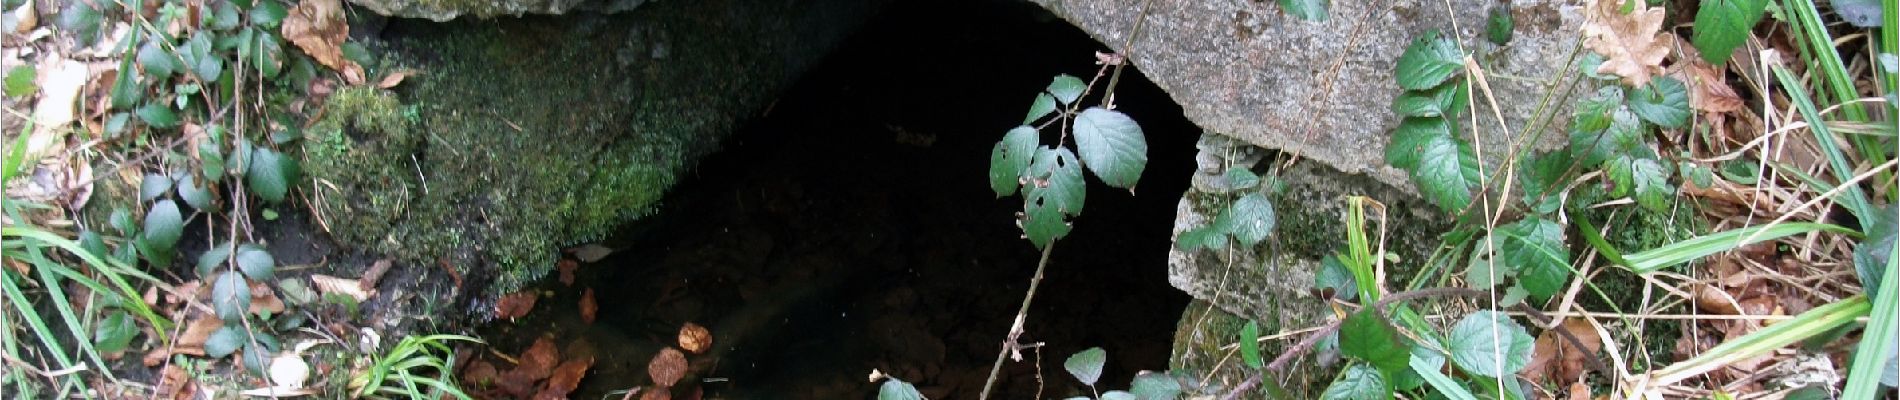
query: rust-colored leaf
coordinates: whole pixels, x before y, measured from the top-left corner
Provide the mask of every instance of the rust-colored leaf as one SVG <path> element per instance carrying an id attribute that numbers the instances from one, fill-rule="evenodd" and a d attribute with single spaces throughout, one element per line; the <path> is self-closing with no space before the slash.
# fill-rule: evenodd
<path id="1" fill-rule="evenodd" d="M 341 46 L 348 36 L 349 29 L 344 16 L 341 0 L 301 0 L 297 6 L 291 10 L 282 22 L 282 36 L 296 45 L 320 63 L 341 73 L 349 84 L 355 85 L 363 83 L 364 75 L 362 67 L 343 56 Z"/>
<path id="2" fill-rule="evenodd" d="M 669 387 L 651 387 L 642 392 L 641 400 L 670 400 L 671 398 Z"/>
<path id="3" fill-rule="evenodd" d="M 1547 379 L 1558 385 L 1566 385 L 1570 383 L 1582 381 L 1584 375 L 1589 369 L 1589 359 L 1594 358 L 1601 347 L 1601 340 L 1599 334 L 1588 321 L 1571 317 L 1554 328 L 1541 333 L 1535 343 L 1532 360 L 1523 373 L 1524 377 L 1534 382 L 1543 383 Z M 1563 333 L 1575 338 L 1582 347 L 1576 347 Z"/>
<path id="4" fill-rule="evenodd" d="M 566 286 L 571 286 L 576 278 L 574 274 L 578 267 L 578 262 L 570 259 L 562 259 L 557 262 L 556 269 L 558 273 L 560 282 Z"/>
<path id="5" fill-rule="evenodd" d="M 704 327 L 691 322 L 687 322 L 682 326 L 677 339 L 680 347 L 688 352 L 695 354 L 702 354 L 712 346 L 713 338 L 710 332 Z"/>
<path id="6" fill-rule="evenodd" d="M 1683 70 L 1687 79 L 1682 80 L 1689 83 L 1690 106 L 1694 109 L 1708 112 L 1723 113 L 1739 111 L 1743 109 L 1744 103 L 1735 90 L 1723 79 L 1721 71 L 1715 67 L 1699 60 L 1692 60 Z"/>
<path id="7" fill-rule="evenodd" d="M 166 367 L 163 371 L 156 390 L 160 398 L 178 400 L 196 399 L 197 386 L 195 382 L 181 365 L 173 364 Z"/>
<path id="8" fill-rule="evenodd" d="M 580 315 L 584 322 L 590 324 L 594 322 L 596 318 L 598 309 L 598 305 L 595 298 L 594 292 L 591 288 L 587 288 L 579 301 L 579 309 Z"/>
<path id="9" fill-rule="evenodd" d="M 204 345 L 209 336 L 224 326 L 222 321 L 211 315 L 201 315 L 190 323 L 171 346 L 160 346 L 147 354 L 143 361 L 147 367 L 154 367 L 164 363 L 165 359 L 174 354 L 201 356 L 205 355 Z"/>
<path id="10" fill-rule="evenodd" d="M 499 373 L 493 364 L 483 360 L 477 360 L 470 363 L 461 373 L 461 379 L 463 383 L 474 385 L 477 387 L 489 387 L 494 385 L 499 377 Z"/>
<path id="11" fill-rule="evenodd" d="M 516 367 L 515 371 L 525 372 L 532 382 L 548 377 L 560 359 L 560 354 L 559 350 L 552 340 L 546 337 L 540 337 L 520 357 L 520 362 Z"/>
<path id="12" fill-rule="evenodd" d="M 509 395 L 508 398 L 526 398 L 535 392 L 535 383 L 539 380 L 531 376 L 528 371 L 524 371 L 517 369 L 501 374 L 495 381 L 496 388 Z"/>
<path id="13" fill-rule="evenodd" d="M 397 86 L 409 76 L 416 73 L 414 70 L 406 69 L 400 69 L 385 75 L 375 86 L 382 89 L 388 89 Z"/>
<path id="14" fill-rule="evenodd" d="M 592 364 L 592 359 L 567 360 L 556 368 L 544 387 L 535 397 L 539 399 L 563 399 L 576 388 Z"/>
<path id="15" fill-rule="evenodd" d="M 496 318 L 510 320 L 527 315 L 533 308 L 539 297 L 531 290 L 524 290 L 522 291 L 502 296 L 496 303 Z"/>
<path id="16" fill-rule="evenodd" d="M 684 354 L 677 350 L 669 347 L 661 350 L 650 362 L 648 368 L 649 376 L 656 385 L 664 387 L 671 387 L 683 379 L 687 372 L 688 365 Z"/>
<path id="17" fill-rule="evenodd" d="M 274 291 L 269 284 L 262 282 L 251 281 L 250 286 L 251 300 L 249 304 L 249 311 L 253 314 L 266 311 L 272 314 L 279 314 L 284 312 L 286 308 L 285 304 L 279 297 L 275 295 Z"/>
<path id="18" fill-rule="evenodd" d="M 1584 45 L 1603 56 L 1605 60 L 1596 72 L 1621 76 L 1624 82 L 1634 87 L 1645 86 L 1652 77 L 1662 72 L 1661 62 L 1670 52 L 1668 44 L 1674 41 L 1673 35 L 1660 32 L 1665 19 L 1664 9 L 1647 7 L 1646 2 L 1636 0 L 1598 0 L 1583 27 Z M 1626 14 L 1622 12 L 1625 2 L 1633 2 L 1631 11 Z"/>

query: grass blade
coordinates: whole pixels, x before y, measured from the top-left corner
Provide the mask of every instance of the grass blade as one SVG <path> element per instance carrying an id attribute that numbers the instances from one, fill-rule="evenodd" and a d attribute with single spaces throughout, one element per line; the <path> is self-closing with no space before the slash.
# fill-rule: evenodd
<path id="1" fill-rule="evenodd" d="M 1828 161 L 1830 168 L 1836 179 L 1845 181 L 1856 175 L 1853 165 L 1846 157 L 1835 140 L 1835 136 L 1821 117 L 1812 98 L 1802 86 L 1798 78 L 1784 67 L 1776 65 L 1773 70 L 1787 96 L 1809 123 L 1808 129 Z M 1857 185 L 1846 189 L 1838 201 L 1857 217 L 1863 225 L 1872 224 L 1872 210 L 1866 195 Z M 1877 146 L 1863 149 L 1862 153 L 1880 153 L 1881 149 Z M 1884 163 L 1884 159 L 1870 158 L 1875 164 Z"/>
<path id="2" fill-rule="evenodd" d="M 1797 234 L 1821 231 L 1845 234 L 1858 234 L 1858 232 L 1837 225 L 1817 223 L 1785 223 L 1745 227 L 1693 238 L 1650 250 L 1623 256 L 1627 267 L 1637 274 L 1647 274 L 1663 268 L 1751 244 Z M 1585 225 L 1586 239 L 1592 239 L 1594 230 Z M 1594 246 L 1602 239 L 1598 237 L 1591 241 Z"/>
<path id="3" fill-rule="evenodd" d="M 1440 372 L 1438 368 L 1414 356 L 1410 361 L 1410 367 L 1424 379 L 1426 383 L 1438 392 L 1453 400 L 1478 400 L 1475 396 L 1456 380 Z"/>
<path id="4" fill-rule="evenodd" d="M 1757 356 L 1813 336 L 1821 334 L 1869 313 L 1872 306 L 1863 294 L 1851 298 L 1812 309 L 1791 319 L 1773 324 L 1739 338 L 1725 342 L 1688 360 L 1669 365 L 1652 373 L 1647 385 L 1651 387 L 1666 386 L 1729 364 Z"/>
<path id="5" fill-rule="evenodd" d="M 1900 269 L 1900 245 L 1892 249 L 1894 255 L 1889 258 L 1879 290 L 1866 292 L 1882 294 L 1874 302 L 1870 321 L 1863 332 L 1850 368 L 1843 399 L 1875 399 L 1881 387 L 1880 376 L 1885 372 L 1888 355 L 1892 354 L 1897 325 L 1900 325 L 1900 313 L 1896 309 L 1900 302 L 1900 296 L 1895 295 L 1900 288 Z"/>

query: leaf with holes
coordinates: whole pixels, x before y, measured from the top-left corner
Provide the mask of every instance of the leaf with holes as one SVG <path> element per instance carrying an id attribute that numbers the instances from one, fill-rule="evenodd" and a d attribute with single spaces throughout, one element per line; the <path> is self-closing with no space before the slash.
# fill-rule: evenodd
<path id="1" fill-rule="evenodd" d="M 1062 104 L 1073 104 L 1086 90 L 1086 84 L 1080 78 L 1065 74 L 1061 74 L 1056 76 L 1046 90 L 1049 93 L 1058 101 Z"/>
<path id="2" fill-rule="evenodd" d="M 1392 373 L 1405 368 L 1411 352 L 1410 347 L 1399 335 L 1397 331 L 1386 318 L 1371 309 L 1364 309 L 1350 315 L 1342 323 L 1339 333 L 1339 345 L 1343 354 L 1363 361 L 1387 373 Z"/>
<path id="3" fill-rule="evenodd" d="M 1289 14 L 1304 21 L 1324 21 L 1328 19 L 1329 9 L 1329 0 L 1279 0 L 1279 5 Z"/>
<path id="4" fill-rule="evenodd" d="M 1533 351 L 1534 340 L 1523 328 L 1504 314 L 1483 309 L 1468 315 L 1458 322 L 1446 338 L 1446 348 L 1455 364 L 1465 371 L 1476 375 L 1494 378 L 1515 374 L 1526 366 Z"/>
<path id="5" fill-rule="evenodd" d="M 1721 65 L 1731 58 L 1734 50 L 1746 42 L 1751 30 L 1763 18 L 1768 0 L 1712 0 L 1699 2 L 1699 8 L 1697 13 L 1691 42 L 1701 54 L 1703 59 L 1711 64 Z"/>
<path id="6" fill-rule="evenodd" d="M 1024 125 L 1012 129 L 1006 133 L 1003 139 L 996 144 L 992 151 L 989 175 L 992 188 L 997 194 L 999 198 L 1015 194 L 1021 185 L 1023 175 L 1033 159 L 1038 137 L 1035 128 Z"/>
<path id="7" fill-rule="evenodd" d="M 1629 92 L 1628 104 L 1631 109 L 1644 120 L 1668 128 L 1683 128 L 1688 125 L 1690 114 L 1687 87 L 1680 81 L 1671 77 L 1658 77 L 1642 88 Z"/>
<path id="8" fill-rule="evenodd" d="M 247 310 L 251 300 L 251 296 L 248 284 L 240 274 L 229 272 L 222 272 L 213 280 L 212 301 L 216 315 L 229 326 L 237 324 Z"/>
<path id="9" fill-rule="evenodd" d="M 1424 34 L 1412 42 L 1402 54 L 1396 64 L 1395 79 L 1400 87 L 1407 90 L 1422 90 L 1438 86 L 1458 73 L 1462 67 L 1463 57 L 1456 44 L 1450 39 L 1440 37 L 1437 31 Z"/>
<path id="10" fill-rule="evenodd" d="M 1498 252 L 1503 256 L 1499 262 L 1515 267 L 1520 284 L 1532 295 L 1540 299 L 1545 299 L 1559 291 L 1569 280 L 1571 272 L 1568 249 L 1564 241 L 1563 226 L 1557 223 L 1537 216 L 1530 216 L 1515 223 L 1499 228 L 1494 237 L 1499 238 Z"/>
<path id="11" fill-rule="evenodd" d="M 254 244 L 247 244 L 237 247 L 236 260 L 239 270 L 249 279 L 260 281 L 271 281 L 274 277 L 275 262 L 273 256 L 265 249 Z"/>
<path id="12" fill-rule="evenodd" d="M 1258 342 L 1259 338 L 1259 331 L 1258 322 L 1254 320 L 1248 320 L 1241 330 L 1239 336 L 1239 348 L 1244 364 L 1255 369 L 1265 368 Z"/>
<path id="13" fill-rule="evenodd" d="M 1022 124 L 1031 124 L 1055 111 L 1056 107 L 1056 102 L 1054 97 L 1047 93 L 1039 93 L 1034 100 Z"/>
<path id="14" fill-rule="evenodd" d="M 1083 110 L 1073 123 L 1077 149 L 1086 167 L 1105 183 L 1118 188 L 1133 189 L 1140 177 L 1148 161 L 1147 154 L 1148 147 L 1141 129 L 1134 120 L 1119 112 L 1096 107 Z"/>
<path id="15" fill-rule="evenodd" d="M 1101 376 L 1107 355 L 1105 350 L 1097 347 L 1081 351 L 1068 358 L 1063 365 L 1065 370 L 1085 385 L 1094 386 Z"/>
<path id="16" fill-rule="evenodd" d="M 1057 149 L 1043 146 L 1037 153 L 1029 168 L 1028 184 L 1024 190 L 1025 205 L 1022 226 L 1027 237 L 1037 248 L 1044 248 L 1051 242 L 1066 235 L 1071 229 L 1066 220 L 1068 216 L 1079 215 L 1086 198 L 1085 185 L 1074 155 L 1065 148 Z"/>
<path id="17" fill-rule="evenodd" d="M 1244 196 L 1232 203 L 1218 219 L 1226 225 L 1222 228 L 1242 245 L 1253 246 L 1266 239 L 1272 232 L 1276 224 L 1276 217 L 1272 203 L 1263 194 L 1256 192 Z"/>
<path id="18" fill-rule="evenodd" d="M 1353 364 L 1344 371 L 1339 378 L 1330 385 L 1319 397 L 1323 400 L 1388 400 L 1392 398 L 1392 390 L 1388 385 L 1382 373 L 1375 368 L 1364 364 Z"/>

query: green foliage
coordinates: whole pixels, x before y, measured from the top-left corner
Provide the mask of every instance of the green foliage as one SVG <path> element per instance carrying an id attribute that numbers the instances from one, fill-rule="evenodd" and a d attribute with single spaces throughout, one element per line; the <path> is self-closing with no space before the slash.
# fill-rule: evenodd
<path id="1" fill-rule="evenodd" d="M 1218 217 L 1222 230 L 1243 245 L 1252 246 L 1264 241 L 1276 226 L 1276 218 L 1272 203 L 1262 193 L 1254 192 L 1245 195 L 1236 200 Z"/>
<path id="2" fill-rule="evenodd" d="M 1514 22 L 1509 3 L 1500 3 L 1493 6 L 1489 11 L 1486 24 L 1486 37 L 1491 43 L 1501 46 L 1506 45 L 1513 38 Z"/>
<path id="3" fill-rule="evenodd" d="M 1325 21 L 1328 17 L 1330 0 L 1279 0 L 1279 3 L 1286 13 L 1302 20 L 1311 21 Z"/>
<path id="4" fill-rule="evenodd" d="M 249 285 L 239 273 L 221 272 L 213 280 L 211 301 L 216 315 L 225 322 L 227 326 L 238 324 L 243 319 L 251 300 L 251 295 Z"/>
<path id="5" fill-rule="evenodd" d="M 452 366 L 456 365 L 455 352 L 450 346 L 451 342 L 483 343 L 478 339 L 466 336 L 437 334 L 405 337 L 383 355 L 374 357 L 374 362 L 351 378 L 348 385 L 354 392 L 353 397 L 377 396 L 404 396 L 410 398 L 422 398 L 437 399 L 448 397 L 467 400 L 472 398 L 459 389 L 453 380 Z"/>
<path id="6" fill-rule="evenodd" d="M 1364 364 L 1354 364 L 1346 369 L 1344 373 L 1323 392 L 1320 398 L 1324 400 L 1384 400 L 1393 398 L 1393 389 L 1389 386 L 1383 373 L 1377 369 Z"/>
<path id="7" fill-rule="evenodd" d="M 1721 65 L 1730 58 L 1734 50 L 1745 42 L 1751 30 L 1762 19 L 1768 0 L 1718 0 L 1700 2 L 1695 21 L 1695 26 L 1691 42 L 1700 52 L 1704 60 L 1712 64 Z"/>
<path id="8" fill-rule="evenodd" d="M 1441 38 L 1436 31 L 1427 33 L 1408 46 L 1396 64 L 1395 78 L 1401 88 L 1414 91 L 1427 89 L 1438 86 L 1456 75 L 1463 66 L 1463 55 L 1454 41 L 1449 38 Z"/>
<path id="9" fill-rule="evenodd" d="M 1334 255 L 1327 255 L 1322 258 L 1321 267 L 1315 274 L 1315 288 L 1322 291 L 1329 291 L 1331 297 L 1344 301 L 1352 301 L 1357 297 L 1358 285 L 1352 272 Z"/>
<path id="10" fill-rule="evenodd" d="M 990 187 L 1000 197 L 1012 195 L 1021 189 L 1024 199 L 1024 207 L 1018 222 L 1028 240 L 1038 248 L 1045 248 L 1055 240 L 1066 236 L 1071 229 L 1069 221 L 1082 213 L 1086 198 L 1086 183 L 1082 175 L 1085 168 L 1110 186 L 1133 190 L 1147 162 L 1147 145 L 1140 127 L 1128 116 L 1105 106 L 1083 108 L 1080 100 L 1089 90 L 1088 83 L 1070 75 L 1058 75 L 1042 93 L 1038 93 L 1025 118 L 1025 124 L 1012 129 L 992 148 L 989 178 Z M 1027 125 L 1054 113 L 1058 119 L 1042 126 L 1057 124 L 1059 128 L 1074 128 L 1075 151 L 1059 142 L 1053 146 L 1040 145 L 1040 127 Z"/>
<path id="11" fill-rule="evenodd" d="M 1631 109 L 1646 121 L 1664 127 L 1674 129 L 1686 128 L 1690 119 L 1689 101 L 1686 86 L 1680 81 L 1672 77 L 1663 76 L 1652 79 L 1648 85 L 1630 92 L 1627 100 Z"/>
<path id="12" fill-rule="evenodd" d="M 1150 371 L 1141 371 L 1132 379 L 1129 391 L 1113 390 L 1102 392 L 1095 388 L 1100 379 L 1107 357 L 1106 351 L 1098 347 L 1078 352 L 1070 356 L 1063 364 L 1064 369 L 1079 381 L 1101 395 L 1096 400 L 1173 400 L 1179 396 L 1183 389 L 1180 382 L 1174 377 L 1167 374 Z M 1078 396 L 1070 399 L 1086 400 L 1090 398 Z M 886 399 L 881 391 L 880 400 Z M 889 389 L 888 382 L 884 388 Z"/>
<path id="13" fill-rule="evenodd" d="M 1530 217 L 1498 229 L 1493 236 L 1502 259 L 1497 263 L 1515 270 L 1520 285 L 1536 298 L 1543 299 L 1555 294 L 1568 282 L 1572 268 L 1569 264 L 1569 253 L 1564 237 L 1563 228 L 1559 223 L 1538 217 Z"/>
<path id="14" fill-rule="evenodd" d="M 990 169 L 990 180 L 992 188 L 999 197 L 1014 195 L 1022 184 L 1021 179 L 1026 174 L 1036 146 L 1037 132 L 1033 127 L 1025 125 L 1012 129 L 1006 133 L 1003 140 L 998 142 L 992 151 Z M 1050 100 L 1050 106 L 1053 111 L 1053 100 Z M 1048 98 L 1045 94 L 1038 99 Z"/>
<path id="15" fill-rule="evenodd" d="M 269 203 L 280 203 L 287 197 L 291 185 L 298 180 L 301 172 L 297 160 L 265 147 L 257 147 L 251 154 L 249 165 L 245 173 L 247 189 Z"/>
<path id="16" fill-rule="evenodd" d="M 38 88 L 36 81 L 37 75 L 36 68 L 29 65 L 20 65 L 7 70 L 4 85 L 4 92 L 6 96 L 19 98 L 33 94 Z"/>
<path id="17" fill-rule="evenodd" d="M 1179 381 L 1165 373 L 1150 371 L 1140 371 L 1135 377 L 1131 383 L 1129 391 L 1139 399 L 1148 400 L 1172 400 L 1178 397 L 1184 391 Z"/>
<path id="18" fill-rule="evenodd" d="M 1065 370 L 1078 380 L 1089 386 L 1094 386 L 1102 374 L 1107 355 L 1105 350 L 1098 347 L 1081 351 L 1070 356 L 1063 364 Z"/>
<path id="19" fill-rule="evenodd" d="M 1110 186 L 1133 189 L 1147 163 L 1147 145 L 1140 127 L 1129 117 L 1119 112 L 1097 107 L 1093 107 L 1082 111 L 1076 118 L 1074 125 L 1076 144 L 1082 160 L 1091 172 Z"/>
<path id="20" fill-rule="evenodd" d="M 880 385 L 877 400 L 922 400 L 923 396 L 912 384 L 905 382 L 894 377 L 887 377 L 883 384 Z"/>
<path id="21" fill-rule="evenodd" d="M 1505 377 L 1518 372 L 1528 365 L 1533 350 L 1534 340 L 1524 328 L 1503 314 L 1487 310 L 1483 310 L 1468 315 L 1455 324 L 1445 341 L 1445 347 L 1450 353 L 1451 360 L 1463 370 L 1476 375 L 1493 378 Z"/>
<path id="22" fill-rule="evenodd" d="M 1241 330 L 1239 337 L 1239 348 L 1244 364 L 1250 367 L 1256 369 L 1264 368 L 1264 363 L 1258 343 L 1260 337 L 1258 322 L 1250 319 Z"/>
<path id="23" fill-rule="evenodd" d="M 1080 78 L 1065 74 L 1059 74 L 1053 80 L 1046 90 L 1050 94 L 1063 105 L 1071 105 L 1080 98 L 1087 89 L 1087 85 Z"/>
<path id="24" fill-rule="evenodd" d="M 1344 355 L 1365 362 L 1386 374 L 1393 374 L 1405 369 L 1412 352 L 1411 345 L 1405 342 L 1386 318 L 1375 310 L 1369 308 L 1350 314 L 1342 324 L 1339 333 L 1339 346 Z"/>

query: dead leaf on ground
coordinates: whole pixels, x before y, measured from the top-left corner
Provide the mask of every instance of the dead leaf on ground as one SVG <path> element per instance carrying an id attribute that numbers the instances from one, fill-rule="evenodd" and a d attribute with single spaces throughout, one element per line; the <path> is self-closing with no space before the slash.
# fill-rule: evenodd
<path id="1" fill-rule="evenodd" d="M 33 110 L 34 131 L 27 140 L 27 160 L 34 160 L 62 151 L 65 147 L 65 133 L 69 124 L 76 120 L 75 108 L 80 91 L 89 76 L 86 65 L 82 62 L 66 59 L 56 55 L 43 60 L 38 70 L 39 99 Z"/>
<path id="2" fill-rule="evenodd" d="M 344 57 L 341 46 L 348 36 L 349 27 L 345 20 L 341 0 L 301 0 L 297 6 L 291 10 L 282 22 L 281 35 L 296 45 L 322 64 L 341 73 L 347 82 L 353 85 L 362 84 L 364 79 L 363 67 Z"/>
<path id="3" fill-rule="evenodd" d="M 522 371 L 535 382 L 548 377 L 560 359 L 560 351 L 551 339 L 543 337 L 536 340 L 520 357 L 520 362 L 516 367 L 515 371 Z"/>
<path id="4" fill-rule="evenodd" d="M 182 400 L 195 399 L 198 391 L 196 383 L 181 365 L 173 364 L 165 367 L 155 392 L 163 399 Z"/>
<path id="5" fill-rule="evenodd" d="M 1622 77 L 1624 82 L 1634 87 L 1645 86 L 1652 77 L 1662 72 L 1661 62 L 1671 52 L 1667 44 L 1673 42 L 1673 35 L 1660 32 L 1666 16 L 1663 8 L 1649 8 L 1645 2 L 1634 0 L 1598 0 L 1583 27 L 1584 45 L 1606 58 L 1596 73 L 1612 74 Z M 1621 13 L 1625 1 L 1633 2 L 1633 10 L 1627 14 Z"/>
<path id="6" fill-rule="evenodd" d="M 575 389 L 590 367 L 593 361 L 592 359 L 578 359 L 566 361 L 556 368 L 544 387 L 535 397 L 539 399 L 564 399 Z"/>
<path id="7" fill-rule="evenodd" d="M 484 360 L 476 360 L 463 370 L 461 377 L 463 383 L 476 385 L 478 387 L 488 387 L 494 385 L 499 375 L 494 365 Z"/>
<path id="8" fill-rule="evenodd" d="M 595 298 L 594 292 L 591 288 L 587 288 L 579 301 L 579 309 L 580 315 L 584 322 L 591 325 L 596 319 L 598 308 L 598 304 Z"/>
<path id="9" fill-rule="evenodd" d="M 649 376 L 655 384 L 664 387 L 671 387 L 685 377 L 688 367 L 684 354 L 677 350 L 669 347 L 662 350 L 651 359 L 648 368 Z"/>
<path id="10" fill-rule="evenodd" d="M 560 282 L 565 286 L 571 286 L 575 279 L 575 272 L 578 267 L 578 262 L 570 259 L 562 259 L 557 262 L 556 269 L 558 273 Z"/>
<path id="11" fill-rule="evenodd" d="M 263 311 L 267 311 L 273 315 L 283 313 L 286 308 L 285 303 L 277 296 L 271 286 L 267 283 L 252 281 L 250 284 L 251 299 L 249 305 L 249 312 L 255 314 Z"/>
<path id="12" fill-rule="evenodd" d="M 177 336 L 171 346 L 160 346 L 148 353 L 142 361 L 149 367 L 155 367 L 161 364 L 173 354 L 200 356 L 205 355 L 204 345 L 209 336 L 224 326 L 222 321 L 214 316 L 206 315 L 199 315 L 196 319 L 192 320 L 183 333 Z"/>
<path id="13" fill-rule="evenodd" d="M 1569 385 L 1567 399 L 1570 400 L 1592 400 L 1590 386 L 1582 382 L 1576 382 Z"/>
<path id="14" fill-rule="evenodd" d="M 397 86 L 409 76 L 417 72 L 409 69 L 400 69 L 385 75 L 375 86 L 382 89 L 388 89 Z"/>
<path id="15" fill-rule="evenodd" d="M 1708 112 L 1719 113 L 1735 112 L 1742 110 L 1744 103 L 1735 90 L 1723 79 L 1721 71 L 1717 67 L 1698 60 L 1692 60 L 1683 71 L 1686 79 L 1681 79 L 1689 84 L 1690 106 L 1694 109 Z"/>
<path id="16" fill-rule="evenodd" d="M 649 388 L 642 393 L 641 400 L 671 400 L 670 390 L 665 387 L 659 387 L 657 388 Z"/>
<path id="17" fill-rule="evenodd" d="M 1590 371 L 1591 361 L 1601 348 L 1601 338 L 1596 329 L 1586 320 L 1575 318 L 1565 320 L 1555 328 L 1542 332 L 1536 341 L 1532 361 L 1523 372 L 1523 376 L 1531 381 L 1542 383 L 1546 377 L 1558 386 L 1582 381 L 1585 374 Z M 1582 347 L 1578 347 L 1565 337 L 1564 332 L 1575 338 Z"/>
<path id="18" fill-rule="evenodd" d="M 615 250 L 596 243 L 587 244 L 568 249 L 567 252 L 574 255 L 580 261 L 589 263 L 596 262 L 611 254 Z"/>
<path id="19" fill-rule="evenodd" d="M 359 286 L 364 292 L 373 292 L 382 277 L 393 265 L 393 261 L 389 259 L 381 259 L 374 262 L 364 273 L 358 280 Z"/>
<path id="20" fill-rule="evenodd" d="M 712 346 L 713 338 L 710 332 L 704 327 L 692 322 L 687 322 L 680 329 L 677 340 L 680 347 L 688 352 L 695 354 L 702 354 Z"/>
<path id="21" fill-rule="evenodd" d="M 509 371 L 500 375 L 495 381 L 495 386 L 503 392 L 509 395 L 509 398 L 524 398 L 532 395 L 535 391 L 535 383 L 539 380 L 534 378 L 526 371 L 517 370 Z"/>
<path id="22" fill-rule="evenodd" d="M 496 318 L 501 319 L 507 319 L 512 320 L 527 315 L 533 308 L 538 299 L 537 294 L 530 290 L 525 290 L 501 296 L 496 303 Z"/>
<path id="23" fill-rule="evenodd" d="M 314 274 L 309 277 L 319 292 L 325 296 L 333 294 L 340 294 L 351 298 L 359 302 L 365 301 L 374 296 L 375 292 L 364 290 L 359 280 L 342 278 L 319 274 Z"/>

